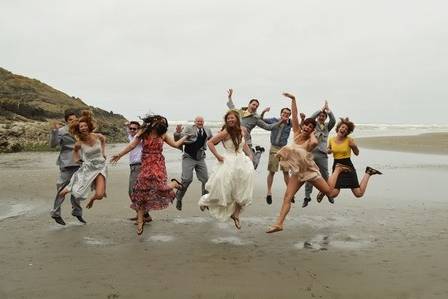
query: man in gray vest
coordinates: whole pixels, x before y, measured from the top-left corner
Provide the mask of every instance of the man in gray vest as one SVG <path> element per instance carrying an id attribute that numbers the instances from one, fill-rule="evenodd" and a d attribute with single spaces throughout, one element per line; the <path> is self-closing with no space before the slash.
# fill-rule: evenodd
<path id="1" fill-rule="evenodd" d="M 316 119 L 317 124 L 315 128 L 315 135 L 319 143 L 312 152 L 315 162 L 319 168 L 321 174 L 324 179 L 328 180 L 329 175 L 328 166 L 328 161 L 327 146 L 329 133 L 335 125 L 336 121 L 334 116 L 331 110 L 329 109 L 327 101 L 325 101 L 325 104 L 322 109 L 315 112 L 310 118 Z M 312 184 L 307 182 L 305 186 L 305 196 L 302 207 L 306 207 L 311 200 L 311 195 L 313 188 Z M 333 204 L 334 202 L 333 198 L 328 198 L 329 202 Z M 329 117 L 329 121 L 325 123 L 327 116 Z"/>
<path id="2" fill-rule="evenodd" d="M 75 140 L 69 133 L 69 124 L 77 120 L 77 116 L 74 110 L 66 110 L 64 114 L 66 125 L 60 128 L 57 123 L 53 123 L 50 135 L 50 146 L 53 147 L 60 146 L 60 152 L 57 160 L 57 164 L 59 167 L 59 177 L 56 184 L 57 190 L 56 196 L 54 202 L 53 208 L 51 211 L 51 216 L 58 224 L 65 225 L 65 223 L 61 215 L 61 206 L 66 196 L 60 196 L 59 193 L 62 189 L 68 185 L 73 174 L 77 171 L 80 166 L 79 162 L 73 160 L 73 151 Z M 80 204 L 80 200 L 71 195 L 72 213 L 79 221 L 85 224 L 86 222 L 82 217 L 82 208 Z"/>
<path id="3" fill-rule="evenodd" d="M 182 173 L 181 177 L 183 188 L 182 190 L 178 190 L 176 194 L 176 207 L 178 210 L 182 210 L 182 201 L 188 187 L 191 183 L 193 179 L 193 170 L 195 170 L 198 179 L 202 185 L 202 195 L 206 194 L 205 185 L 208 179 L 208 173 L 205 161 L 206 154 L 205 153 L 207 146 L 206 144 L 208 140 L 212 138 L 212 133 L 210 129 L 204 126 L 204 120 L 202 116 L 197 116 L 194 121 L 194 125 L 187 126 L 184 131 L 181 125 L 177 125 L 176 130 L 174 134 L 174 138 L 176 141 L 180 139 L 184 136 L 189 136 L 183 146 L 182 167 Z"/>
<path id="4" fill-rule="evenodd" d="M 259 101 L 256 99 L 251 99 L 249 102 L 248 107 L 243 107 L 240 109 L 235 109 L 235 105 L 232 100 L 233 90 L 229 88 L 228 93 L 228 100 L 227 104 L 228 108 L 236 111 L 240 114 L 241 125 L 247 129 L 247 133 L 245 137 L 246 142 L 251 149 L 253 153 L 253 160 L 254 168 L 257 169 L 261 156 L 261 154 L 265 151 L 263 147 L 257 146 L 254 148 L 252 147 L 251 130 L 257 126 L 263 129 L 270 131 L 274 128 L 279 126 L 283 122 L 281 121 L 272 124 L 268 124 L 264 121 L 261 118 L 257 113 L 257 110 L 259 106 Z"/>

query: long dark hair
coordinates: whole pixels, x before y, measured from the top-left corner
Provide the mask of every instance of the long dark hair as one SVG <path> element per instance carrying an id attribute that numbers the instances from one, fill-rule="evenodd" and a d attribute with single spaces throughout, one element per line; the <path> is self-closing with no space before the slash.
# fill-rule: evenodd
<path id="1" fill-rule="evenodd" d="M 225 114 L 224 119 L 225 124 L 223 125 L 222 130 L 226 129 L 235 147 L 235 152 L 237 152 L 240 144 L 241 144 L 242 140 L 242 132 L 239 114 L 235 111 L 234 110 L 230 110 Z M 227 124 L 227 118 L 230 114 L 234 115 L 236 119 L 236 122 L 234 127 L 228 127 Z"/>
<path id="2" fill-rule="evenodd" d="M 148 115 L 143 118 L 142 119 L 143 123 L 141 127 L 143 131 L 142 136 L 140 137 L 145 138 L 155 129 L 156 133 L 159 137 L 163 135 L 167 132 L 168 126 L 168 122 L 166 118 L 160 115 Z"/>

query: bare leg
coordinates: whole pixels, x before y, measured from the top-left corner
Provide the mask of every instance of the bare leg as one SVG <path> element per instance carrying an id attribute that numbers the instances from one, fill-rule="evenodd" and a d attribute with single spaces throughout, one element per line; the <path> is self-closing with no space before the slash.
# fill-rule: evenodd
<path id="1" fill-rule="evenodd" d="M 267 177 L 267 195 L 272 195 L 272 189 L 273 181 L 275 173 L 270 171 Z"/>
<path id="2" fill-rule="evenodd" d="M 337 181 L 337 179 L 341 172 L 351 171 L 351 168 L 341 164 L 337 164 L 333 172 L 329 178 L 328 179 L 328 183 L 323 180 L 322 178 L 314 180 L 309 183 L 311 183 L 317 188 L 321 191 L 319 193 L 317 196 L 317 200 L 319 203 L 326 194 L 328 198 L 332 198 L 336 197 L 339 193 L 340 189 L 334 189 Z"/>
<path id="3" fill-rule="evenodd" d="M 340 190 L 338 189 L 331 188 L 327 183 L 322 177 L 318 177 L 317 179 L 310 181 L 309 182 L 321 192 L 328 196 L 332 198 L 334 198 L 338 195 Z"/>
<path id="4" fill-rule="evenodd" d="M 241 207 L 240 205 L 236 203 L 235 206 L 235 210 L 231 217 L 234 221 L 235 225 L 237 229 L 241 229 L 241 225 L 240 223 L 239 216 L 241 211 Z"/>
<path id="5" fill-rule="evenodd" d="M 283 203 L 281 208 L 280 213 L 275 224 L 266 232 L 270 233 L 280 231 L 283 229 L 283 224 L 287 215 L 289 212 L 291 205 L 291 200 L 303 184 L 303 182 L 299 182 L 298 177 L 293 175 L 289 178 L 289 180 L 286 191 L 284 195 Z"/>
<path id="6" fill-rule="evenodd" d="M 184 187 L 181 182 L 176 179 L 173 179 L 167 184 L 170 188 L 180 190 L 184 188 Z"/>
<path id="7" fill-rule="evenodd" d="M 69 189 L 65 187 L 65 188 L 60 191 L 59 194 L 60 197 L 63 197 L 71 191 L 67 190 Z"/>
<path id="8" fill-rule="evenodd" d="M 141 208 L 137 211 L 137 234 L 140 235 L 143 233 L 144 225 L 145 224 L 144 217 L 145 210 Z"/>
<path id="9" fill-rule="evenodd" d="M 86 208 L 90 209 L 92 207 L 95 200 L 101 200 L 105 195 L 106 182 L 104 176 L 100 174 L 96 177 L 94 182 L 95 186 L 95 191 L 94 195 L 90 198 L 88 203 L 86 206 Z"/>
<path id="10" fill-rule="evenodd" d="M 368 183 L 369 180 L 371 176 L 367 173 L 365 173 L 361 181 L 360 186 L 361 187 L 351 189 L 353 194 L 355 195 L 355 197 L 359 198 L 363 196 L 366 190 Z"/>

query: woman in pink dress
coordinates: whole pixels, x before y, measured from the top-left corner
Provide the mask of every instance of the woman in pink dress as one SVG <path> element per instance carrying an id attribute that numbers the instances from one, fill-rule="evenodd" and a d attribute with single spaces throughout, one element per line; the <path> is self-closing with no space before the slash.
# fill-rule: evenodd
<path id="1" fill-rule="evenodd" d="M 292 124 L 294 135 L 294 139 L 293 143 L 287 145 L 280 149 L 277 154 L 280 160 L 280 165 L 289 170 L 291 176 L 288 183 L 280 213 L 275 224 L 268 229 L 267 233 L 271 233 L 278 232 L 283 230 L 283 224 L 291 206 L 291 201 L 296 193 L 305 182 L 309 182 L 326 195 L 331 198 L 335 197 L 339 192 L 334 189 L 338 175 L 342 172 L 352 170 L 344 165 L 337 164 L 333 173 L 329 178 L 327 182 L 323 179 L 317 166 L 313 159 L 311 152 L 317 145 L 318 141 L 313 133 L 317 122 L 314 119 L 308 118 L 303 121 L 302 126 L 299 125 L 298 116 L 298 111 L 295 97 L 291 94 L 285 93 L 283 95 L 287 97 L 291 100 L 291 108 Z"/>
<path id="2" fill-rule="evenodd" d="M 181 184 L 177 179 L 172 179 L 171 182 L 167 182 L 167 175 L 165 163 L 165 159 L 162 153 L 164 143 L 176 148 L 182 145 L 185 140 L 189 136 L 185 136 L 176 142 L 172 136 L 167 134 L 168 122 L 165 117 L 158 115 L 150 116 L 143 119 L 144 122 L 142 127 L 131 142 L 121 151 L 110 159 L 112 163 L 116 163 L 121 157 L 125 155 L 134 148 L 141 142 L 143 143 L 141 171 L 138 176 L 137 181 L 133 188 L 133 192 L 131 198 L 132 203 L 131 208 L 137 211 L 137 235 L 143 234 L 144 220 L 144 215 L 146 211 L 166 209 L 175 197 L 174 189 L 183 189 Z"/>

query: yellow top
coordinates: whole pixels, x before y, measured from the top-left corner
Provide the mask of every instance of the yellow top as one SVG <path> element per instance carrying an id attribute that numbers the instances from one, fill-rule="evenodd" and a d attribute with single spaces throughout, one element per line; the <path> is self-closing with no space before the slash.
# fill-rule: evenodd
<path id="1" fill-rule="evenodd" d="M 333 158 L 335 159 L 339 159 L 350 158 L 351 156 L 351 149 L 349 145 L 349 141 L 352 139 L 348 137 L 341 143 L 336 143 L 336 137 L 332 137 L 331 139 L 330 137 L 329 143 L 333 153 Z"/>

